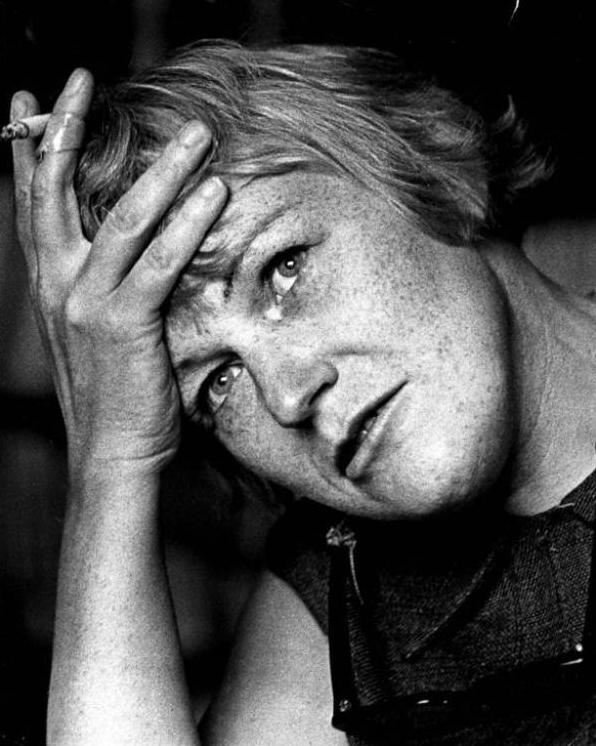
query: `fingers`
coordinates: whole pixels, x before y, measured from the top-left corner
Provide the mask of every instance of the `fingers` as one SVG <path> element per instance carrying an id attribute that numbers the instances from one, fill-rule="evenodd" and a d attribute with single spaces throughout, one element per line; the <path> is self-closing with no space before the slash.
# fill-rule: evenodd
<path id="1" fill-rule="evenodd" d="M 13 172 L 17 226 L 20 243 L 28 265 L 35 261 L 34 251 L 31 232 L 31 186 L 33 175 L 36 165 L 35 144 L 30 138 L 12 141 L 13 161 Z M 25 91 L 20 91 L 13 96 L 10 113 L 11 121 L 17 120 L 37 114 L 39 110 L 39 104 L 33 95 Z"/>
<path id="2" fill-rule="evenodd" d="M 189 122 L 168 145 L 161 156 L 137 181 L 119 201 L 104 222 L 97 234 L 88 261 L 87 271 L 93 274 L 104 287 L 117 287 L 146 247 L 159 223 L 192 173 L 204 158 L 211 144 L 210 134 L 205 125 L 199 122 Z M 206 213 L 207 222 L 212 219 L 209 207 Z"/>
<path id="3" fill-rule="evenodd" d="M 227 200 L 228 194 L 227 187 L 218 177 L 212 177 L 199 186 L 185 201 L 176 216 L 161 234 L 154 239 L 137 261 L 122 286 L 122 290 L 128 297 L 128 302 L 135 304 L 133 296 L 150 299 L 152 310 L 159 310 L 173 288 L 180 274 L 192 258 L 211 227 L 221 212 Z"/>
<path id="4" fill-rule="evenodd" d="M 75 169 L 84 131 L 83 121 L 91 101 L 93 89 L 93 81 L 90 73 L 82 69 L 77 69 L 71 75 L 55 104 L 52 114 L 37 152 L 43 157 L 34 173 L 32 185 L 32 218 L 34 237 L 38 243 L 42 243 L 46 251 L 57 250 L 63 251 L 70 245 L 80 245 L 82 238 L 78 208 L 72 184 L 72 176 Z"/>

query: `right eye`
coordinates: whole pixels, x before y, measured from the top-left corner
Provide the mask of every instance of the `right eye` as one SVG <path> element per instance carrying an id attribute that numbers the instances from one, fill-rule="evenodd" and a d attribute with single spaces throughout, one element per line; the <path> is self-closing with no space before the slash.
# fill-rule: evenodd
<path id="1" fill-rule="evenodd" d="M 241 374 L 244 368 L 243 364 L 237 360 L 223 365 L 215 369 L 206 379 L 201 387 L 199 394 L 199 402 L 201 410 L 209 415 L 214 415 L 226 401 L 227 397 L 231 391 L 235 382 Z"/>

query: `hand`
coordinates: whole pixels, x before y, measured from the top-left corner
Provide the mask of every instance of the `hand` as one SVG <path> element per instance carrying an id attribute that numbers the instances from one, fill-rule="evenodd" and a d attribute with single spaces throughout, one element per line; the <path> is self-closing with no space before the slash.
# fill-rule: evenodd
<path id="1" fill-rule="evenodd" d="M 76 151 L 57 148 L 55 143 L 76 141 L 76 129 L 89 108 L 93 85 L 90 73 L 79 69 L 73 73 L 56 103 L 40 149 L 47 149 L 41 162 L 37 161 L 34 143 L 26 140 L 13 143 L 18 235 L 27 264 L 32 298 L 49 355 L 55 386 L 66 424 L 71 473 L 93 464 L 130 464 L 149 472 L 160 470 L 174 454 L 178 444 L 180 408 L 179 397 L 164 341 L 161 307 L 181 273 L 226 202 L 227 191 L 220 179 L 210 178 L 188 197 L 176 216 L 158 236 L 153 232 L 191 173 L 198 167 L 208 151 L 211 135 L 200 122 L 188 123 L 155 163 L 118 202 L 90 244 L 83 236 L 72 178 L 76 165 Z M 12 117 L 22 118 L 39 112 L 36 100 L 23 91 L 13 98 Z"/>

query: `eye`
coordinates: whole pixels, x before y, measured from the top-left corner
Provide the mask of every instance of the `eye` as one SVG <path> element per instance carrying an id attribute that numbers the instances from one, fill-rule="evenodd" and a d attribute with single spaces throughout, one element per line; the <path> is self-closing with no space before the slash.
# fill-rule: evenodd
<path id="1" fill-rule="evenodd" d="M 209 415 L 214 415 L 224 403 L 226 399 L 233 387 L 235 382 L 241 374 L 244 368 L 243 363 L 236 361 L 221 366 L 215 369 L 206 379 L 201 387 L 199 394 L 199 402 L 201 411 L 205 412 Z"/>
<path id="2" fill-rule="evenodd" d="M 277 301 L 279 301 L 290 292 L 296 281 L 303 267 L 306 255 L 306 251 L 301 248 L 294 247 L 276 256 L 270 266 L 268 272 L 270 285 L 275 295 Z"/>

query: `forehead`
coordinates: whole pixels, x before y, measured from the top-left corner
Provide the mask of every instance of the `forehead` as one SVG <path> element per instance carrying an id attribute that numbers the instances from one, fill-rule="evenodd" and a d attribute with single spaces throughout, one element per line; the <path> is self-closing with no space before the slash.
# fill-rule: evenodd
<path id="1" fill-rule="evenodd" d="M 344 177 L 334 176 L 313 172 L 292 172 L 287 174 L 229 181 L 230 201 L 201 246 L 200 253 L 210 253 L 221 252 L 239 245 L 240 250 L 249 246 L 253 240 L 273 227 L 279 227 L 313 218 L 331 219 L 338 209 L 338 198 L 344 203 L 348 193 L 357 204 L 359 191 L 364 195 L 365 189 Z"/>
<path id="2" fill-rule="evenodd" d="M 314 172 L 295 171 L 287 174 L 229 181 L 230 197 L 221 215 L 199 247 L 195 257 L 185 272 L 173 297 L 168 316 L 168 331 L 176 336 L 178 350 L 190 327 L 199 335 L 209 331 L 201 321 L 221 309 L 221 298 L 230 288 L 238 267 L 243 261 L 252 262 L 261 257 L 269 258 L 277 251 L 282 251 L 294 245 L 319 243 L 331 235 L 339 224 L 362 225 L 372 220 L 378 225 L 382 223 L 382 214 L 387 212 L 388 204 L 365 187 L 346 177 Z"/>
<path id="3" fill-rule="evenodd" d="M 216 279 L 230 279 L 246 253 L 253 247 L 268 247 L 289 248 L 287 244 L 321 240 L 323 232 L 330 232 L 335 224 L 350 218 L 358 219 L 358 212 L 370 214 L 370 199 L 379 200 L 369 190 L 348 178 L 313 172 L 292 172 L 287 174 L 246 179 L 233 179 L 228 182 L 230 196 L 227 205 L 198 248 L 194 258 L 183 274 L 173 298 L 172 309 L 194 306 L 203 297 L 208 286 Z"/>

